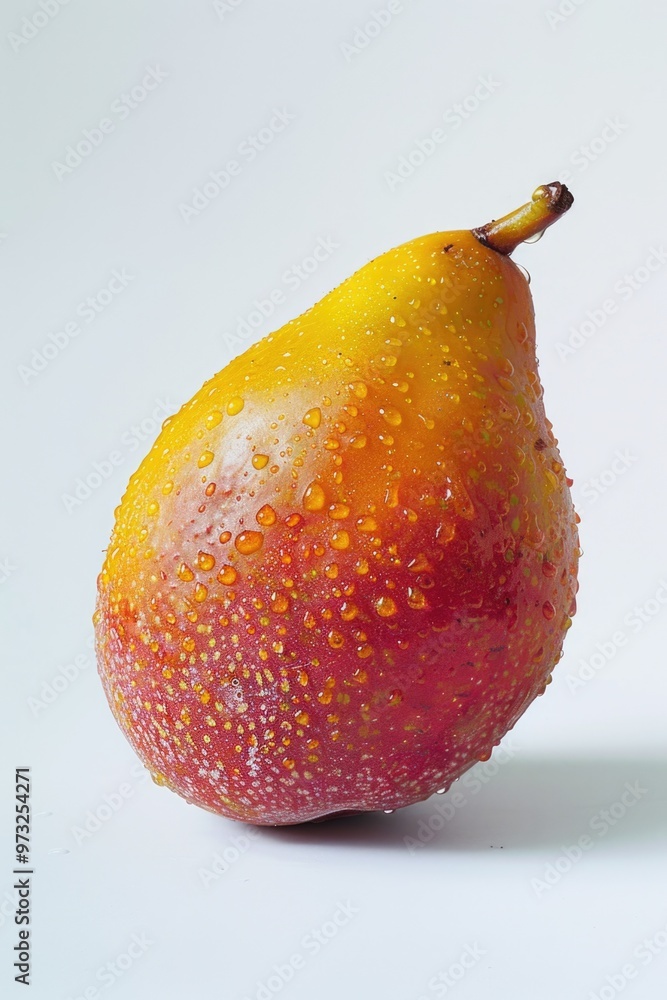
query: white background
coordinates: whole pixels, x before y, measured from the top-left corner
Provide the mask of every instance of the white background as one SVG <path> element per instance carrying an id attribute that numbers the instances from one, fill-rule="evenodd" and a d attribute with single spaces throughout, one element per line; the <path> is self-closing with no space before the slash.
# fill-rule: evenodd
<path id="1" fill-rule="evenodd" d="M 420 997 L 495 998 L 657 998 L 667 982 L 665 667 L 667 555 L 665 551 L 665 168 L 666 8 L 655 0 L 560 3 L 518 1 L 404 0 L 386 28 L 356 34 L 385 3 L 236 0 L 235 5 L 191 0 L 72 0 L 35 29 L 21 19 L 40 10 L 36 2 L 4 1 L 0 17 L 3 160 L 0 254 L 3 277 L 3 483 L 0 534 L 3 677 L 0 886 L 0 992 L 48 1000 L 82 997 L 327 1000 L 339 996 L 416 1000 Z M 278 287 L 286 296 L 256 336 L 295 316 L 380 251 L 426 232 L 476 226 L 523 203 L 537 185 L 567 173 L 576 199 L 572 212 L 539 243 L 514 254 L 532 273 L 544 394 L 583 519 L 580 606 L 552 685 L 519 723 L 495 764 L 442 797 L 396 813 L 248 837 L 248 828 L 198 810 L 145 779 L 106 706 L 89 649 L 95 580 L 125 482 L 155 437 L 159 400 L 173 410 L 243 347 L 232 338 L 239 322 Z M 30 994 L 13 982 L 13 767 L 33 767 L 33 983 Z M 240 174 L 189 222 L 180 208 L 232 157 L 243 163 Z M 251 163 L 238 153 L 240 143 L 269 123 L 276 108 L 295 117 Z M 311 253 L 321 236 L 339 246 L 297 290 L 287 287 L 282 276 Z M 114 268 L 133 278 L 90 324 L 77 313 L 79 303 L 105 289 Z M 105 117 L 115 127 L 67 173 L 54 165 Z M 386 177 L 439 127 L 446 139 L 400 184 Z M 141 82 L 149 67 L 167 77 L 123 118 L 114 102 Z M 307 935 L 341 913 L 339 901 L 358 911 L 316 952 Z M 66 500 L 114 451 L 118 465 L 79 503 Z M 38 369 L 44 347 L 77 318 L 81 330 Z M 297 953 L 304 963 L 289 981 L 268 980 Z M 127 950 L 134 934 L 152 943 L 128 967 Z M 437 812 L 458 788 L 463 798 L 450 821 Z M 563 853 L 586 834 L 591 843 L 576 862 Z M 627 782 L 636 789 L 632 805 L 618 806 Z M 458 981 L 463 950 L 478 956 Z"/>

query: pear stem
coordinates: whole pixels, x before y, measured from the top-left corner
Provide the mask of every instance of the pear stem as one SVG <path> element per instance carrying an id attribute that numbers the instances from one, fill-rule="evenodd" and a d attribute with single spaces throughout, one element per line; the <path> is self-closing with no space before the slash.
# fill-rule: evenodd
<path id="1" fill-rule="evenodd" d="M 540 234 L 570 208 L 574 199 L 567 187 L 558 181 L 538 187 L 533 193 L 531 202 L 499 219 L 472 230 L 474 236 L 483 244 L 496 252 L 506 255 L 511 254 L 519 244 Z"/>

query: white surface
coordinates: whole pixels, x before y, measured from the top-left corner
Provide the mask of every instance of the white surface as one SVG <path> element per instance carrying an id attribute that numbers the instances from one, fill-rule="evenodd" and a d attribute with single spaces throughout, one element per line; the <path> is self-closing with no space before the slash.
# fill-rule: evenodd
<path id="1" fill-rule="evenodd" d="M 235 6 L 181 0 L 72 2 L 63 7 L 24 45 L 2 41 L 3 161 L 0 257 L 5 277 L 2 384 L 5 486 L 2 493 L 0 610 L 5 627 L 0 897 L 11 884 L 13 767 L 33 766 L 34 866 L 33 1000 L 112 995 L 115 1000 L 161 997 L 254 998 L 273 971 L 299 953 L 304 964 L 277 993 L 287 1000 L 376 997 L 395 1000 L 452 995 L 462 1000 L 624 996 L 638 1000 L 661 996 L 667 979 L 665 669 L 667 554 L 665 550 L 665 262 L 631 295 L 617 285 L 665 242 L 665 9 L 654 1 L 562 3 L 574 12 L 550 26 L 550 3 L 405 0 L 386 29 L 347 61 L 341 48 L 383 3 L 237 0 Z M 498 773 L 484 784 L 462 784 L 455 816 L 422 847 L 405 847 L 454 793 L 390 816 L 260 834 L 206 887 L 201 874 L 248 829 L 192 808 L 145 780 L 106 707 L 88 646 L 96 574 L 125 482 L 154 437 L 151 415 L 161 399 L 174 409 L 241 348 L 227 336 L 275 287 L 286 296 L 258 335 L 296 315 L 379 251 L 428 231 L 475 226 L 516 206 L 566 169 L 577 201 L 569 216 L 541 241 L 514 256 L 532 271 L 546 407 L 558 435 L 583 520 L 580 607 L 553 684 L 516 727 Z M 188 225 L 178 207 L 270 119 L 277 107 L 295 119 Z M 19 369 L 77 314 L 77 305 L 106 286 L 114 268 L 134 278 L 77 337 L 26 384 Z M 77 168 L 58 180 L 51 165 L 106 116 L 115 127 Z M 385 176 L 437 127 L 447 138 L 411 177 L 392 191 Z M 11 968 L 15 931 L 5 898 L 0 907 L 0 976 L 2 996 L 23 995 Z M 281 277 L 310 253 L 322 236 L 340 245 L 297 290 Z M 617 308 L 581 348 L 562 358 L 557 347 L 609 298 Z M 86 501 L 68 511 L 63 498 L 114 451 L 120 463 Z M 126 118 L 114 102 L 143 79 L 149 66 L 168 74 Z M 317 954 L 307 935 L 337 914 L 339 901 L 359 910 Z M 153 942 L 119 978 L 97 971 L 126 951 L 134 933 Z M 550 889 L 535 883 L 585 834 L 588 847 Z M 9 36 L 38 5 L 4 0 L 0 35 Z M 481 76 L 493 91 L 465 121 L 445 112 L 474 92 Z M 76 832 L 109 795 L 124 802 L 89 838 Z M 81 653 L 64 691 L 42 709 L 33 701 Z M 459 982 L 428 982 L 455 966 L 467 946 L 470 968 Z M 595 148 L 594 161 L 577 151 L 603 133 L 607 119 L 619 122 Z M 572 682 L 597 650 L 592 680 Z M 597 815 L 607 808 L 620 816 L 611 827 Z M 628 962 L 637 972 L 627 983 L 618 971 Z M 619 807 L 626 783 L 640 788 Z M 591 483 L 603 473 L 604 494 Z"/>

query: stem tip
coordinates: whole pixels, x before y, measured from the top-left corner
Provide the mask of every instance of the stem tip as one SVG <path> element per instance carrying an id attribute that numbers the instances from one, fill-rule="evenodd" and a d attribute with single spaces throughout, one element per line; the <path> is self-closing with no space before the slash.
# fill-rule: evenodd
<path id="1" fill-rule="evenodd" d="M 556 181 L 539 187 L 533 193 L 531 201 L 518 209 L 499 219 L 471 231 L 482 244 L 499 253 L 509 255 L 521 243 L 541 233 L 565 213 L 571 206 L 574 200 L 573 196 L 566 186 Z"/>

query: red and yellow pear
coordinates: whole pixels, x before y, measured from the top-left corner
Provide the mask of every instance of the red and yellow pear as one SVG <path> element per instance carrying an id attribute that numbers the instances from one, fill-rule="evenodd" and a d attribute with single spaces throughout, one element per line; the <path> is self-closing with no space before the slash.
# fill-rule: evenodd
<path id="1" fill-rule="evenodd" d="M 548 683 L 574 610 L 579 541 L 568 481 L 544 407 L 537 369 L 533 306 L 526 277 L 508 256 L 520 242 L 539 233 L 568 209 L 573 198 L 560 183 L 539 187 L 528 206 L 474 231 L 439 232 L 412 241 L 377 257 L 314 306 L 231 361 L 165 424 L 155 444 L 134 475 L 120 506 L 98 586 L 96 626 L 99 669 L 110 706 L 121 728 L 157 781 L 209 810 L 256 824 L 290 824 L 336 814 L 403 807 L 446 787 L 494 747 Z"/>

